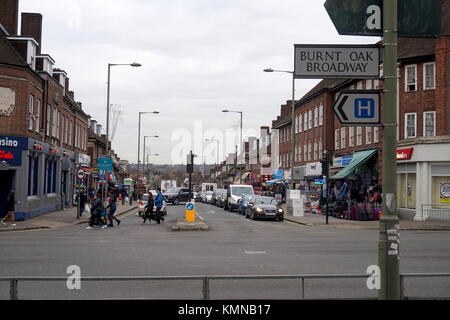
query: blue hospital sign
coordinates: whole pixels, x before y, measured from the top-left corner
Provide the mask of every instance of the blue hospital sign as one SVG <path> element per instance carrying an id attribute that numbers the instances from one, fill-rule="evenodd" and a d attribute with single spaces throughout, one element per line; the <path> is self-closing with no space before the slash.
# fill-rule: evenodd
<path id="1" fill-rule="evenodd" d="M 375 114 L 375 101 L 374 99 L 370 99 L 364 98 L 366 99 L 355 99 L 355 102 L 354 107 L 355 105 L 354 112 L 355 118 L 360 119 L 370 119 L 374 118 Z"/>
<path id="2" fill-rule="evenodd" d="M 380 113 L 380 91 L 365 91 L 359 90 L 357 91 L 347 91 L 341 92 L 333 107 L 333 108 L 342 125 L 354 126 L 352 125 L 376 126 L 380 125 L 381 120 Z"/>

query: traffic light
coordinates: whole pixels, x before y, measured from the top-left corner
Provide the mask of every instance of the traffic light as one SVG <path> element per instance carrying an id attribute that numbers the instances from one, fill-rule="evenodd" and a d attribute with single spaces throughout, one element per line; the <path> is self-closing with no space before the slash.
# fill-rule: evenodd
<path id="1" fill-rule="evenodd" d="M 320 161 L 322 165 L 322 175 L 328 177 L 329 175 L 329 166 L 328 162 L 326 158 L 321 159 Z"/>

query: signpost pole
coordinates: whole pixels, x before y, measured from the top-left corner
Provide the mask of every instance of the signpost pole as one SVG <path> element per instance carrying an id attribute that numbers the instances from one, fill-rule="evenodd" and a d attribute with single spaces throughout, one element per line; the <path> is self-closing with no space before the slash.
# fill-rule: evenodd
<path id="1" fill-rule="evenodd" d="M 384 47 L 384 60 L 383 64 L 384 76 L 383 126 L 383 151 L 382 155 L 383 171 L 382 177 L 383 189 L 383 214 L 380 219 L 379 244 L 379 265 L 381 273 L 381 290 L 379 290 L 379 300 L 400 300 L 399 252 L 399 245 L 398 241 L 399 231 L 399 220 L 396 211 L 396 180 L 397 176 L 396 171 L 397 114 L 397 20 L 398 0 L 384 0 L 383 9 L 384 33 L 383 39 Z"/>

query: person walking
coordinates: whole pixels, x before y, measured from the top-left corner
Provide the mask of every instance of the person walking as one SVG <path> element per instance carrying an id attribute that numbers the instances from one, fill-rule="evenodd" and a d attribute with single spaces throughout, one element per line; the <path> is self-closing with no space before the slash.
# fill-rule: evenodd
<path id="1" fill-rule="evenodd" d="M 156 207 L 156 220 L 158 224 L 161 224 L 161 219 L 164 223 L 164 219 L 161 215 L 161 210 L 163 206 L 164 201 L 164 197 L 162 193 L 161 192 L 161 188 L 158 188 L 157 191 L 158 193 L 156 197 L 155 198 L 154 203 Z"/>
<path id="2" fill-rule="evenodd" d="M 94 225 L 98 224 L 102 226 L 102 230 L 103 229 L 107 228 L 107 225 L 102 218 L 101 214 L 104 209 L 101 198 L 101 194 L 97 193 L 94 197 L 94 201 L 92 205 L 91 212 L 91 216 L 89 221 L 89 225 L 86 230 L 90 230 L 93 229 Z"/>
<path id="3" fill-rule="evenodd" d="M 83 190 L 82 188 L 80 191 L 79 199 L 80 203 L 80 217 L 81 217 L 85 210 L 85 208 L 87 201 L 87 199 L 84 188 Z"/>
<path id="4" fill-rule="evenodd" d="M 120 225 L 121 221 L 115 217 L 114 216 L 115 211 L 116 213 L 117 207 L 117 195 L 115 191 L 114 190 L 110 192 L 109 193 L 109 203 L 106 209 L 110 208 L 109 209 L 109 213 L 108 216 L 109 220 L 109 224 L 108 227 L 112 227 L 114 226 L 113 223 L 114 219 L 116 221 L 118 226 Z"/>
<path id="5" fill-rule="evenodd" d="M 147 204 L 144 209 L 144 214 L 143 218 L 144 218 L 143 224 L 145 224 L 147 219 L 149 220 L 150 224 L 152 223 L 152 219 L 154 219 L 153 213 L 154 205 L 155 205 L 152 193 L 150 191 L 148 199 Z"/>
<path id="6" fill-rule="evenodd" d="M 1 224 L 5 224 L 5 221 L 10 220 L 11 220 L 11 224 L 10 226 L 14 227 L 16 226 L 15 221 L 15 206 L 17 202 L 16 203 L 15 196 L 15 191 L 13 190 L 11 190 L 7 197 L 6 203 L 6 207 L 7 215 L 1 220 Z"/>

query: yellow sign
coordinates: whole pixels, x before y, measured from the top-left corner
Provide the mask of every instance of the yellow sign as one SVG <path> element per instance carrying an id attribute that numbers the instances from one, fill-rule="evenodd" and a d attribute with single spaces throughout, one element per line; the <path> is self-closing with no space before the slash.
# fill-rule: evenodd
<path id="1" fill-rule="evenodd" d="M 189 222 L 195 222 L 196 215 L 195 208 L 195 204 L 191 202 L 186 204 L 186 221 Z"/>

